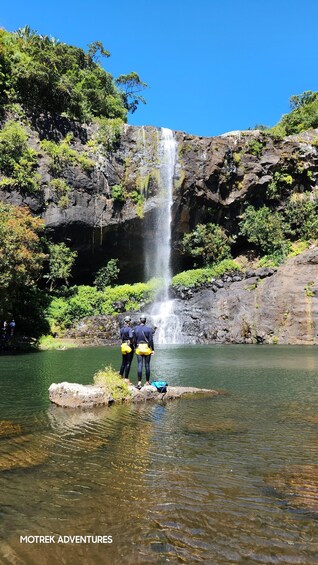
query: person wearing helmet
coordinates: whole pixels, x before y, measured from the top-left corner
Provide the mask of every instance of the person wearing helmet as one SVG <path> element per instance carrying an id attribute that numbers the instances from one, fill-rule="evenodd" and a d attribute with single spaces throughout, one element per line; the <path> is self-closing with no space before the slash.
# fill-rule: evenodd
<path id="1" fill-rule="evenodd" d="M 146 316 L 142 315 L 140 317 L 140 322 L 134 329 L 134 341 L 136 349 L 137 358 L 138 364 L 137 372 L 138 380 L 137 388 L 141 389 L 142 383 L 142 374 L 143 364 L 145 367 L 146 381 L 145 385 L 149 385 L 150 377 L 150 364 L 151 356 L 154 352 L 154 347 L 153 338 L 154 330 L 150 327 L 146 325 Z"/>
<path id="2" fill-rule="evenodd" d="M 131 318 L 127 315 L 124 319 L 124 326 L 120 329 L 121 347 L 122 357 L 122 361 L 119 373 L 122 377 L 125 376 L 125 381 L 129 383 L 129 374 L 134 353 L 134 345 L 133 332 L 131 326 Z"/>

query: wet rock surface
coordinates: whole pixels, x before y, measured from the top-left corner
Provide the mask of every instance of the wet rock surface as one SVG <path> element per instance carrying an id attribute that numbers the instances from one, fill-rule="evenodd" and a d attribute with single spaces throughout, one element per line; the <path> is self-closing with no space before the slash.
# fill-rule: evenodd
<path id="1" fill-rule="evenodd" d="M 65 382 L 57 384 L 53 383 L 49 389 L 49 395 L 50 401 L 59 406 L 70 408 L 90 408 L 94 406 L 110 405 L 115 402 L 111 396 L 105 394 L 103 387 L 96 385 L 83 385 Z M 130 396 L 118 402 L 124 401 L 138 403 L 148 401 L 157 401 L 177 399 L 187 395 L 199 395 L 216 396 L 221 393 L 208 389 L 202 389 L 194 387 L 175 387 L 167 386 L 167 393 L 159 393 L 155 387 L 151 386 L 145 386 L 139 390 L 132 385 L 129 386 Z"/>

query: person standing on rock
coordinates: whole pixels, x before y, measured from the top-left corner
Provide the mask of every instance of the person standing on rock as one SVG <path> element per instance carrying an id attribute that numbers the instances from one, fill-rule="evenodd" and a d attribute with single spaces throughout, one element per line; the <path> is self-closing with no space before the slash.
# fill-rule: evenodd
<path id="1" fill-rule="evenodd" d="M 133 332 L 131 326 L 131 319 L 129 315 L 124 318 L 124 325 L 120 331 L 121 343 L 122 361 L 119 373 L 122 377 L 125 376 L 125 381 L 129 383 L 129 374 L 134 353 L 134 339 Z"/>
<path id="2" fill-rule="evenodd" d="M 143 314 L 140 317 L 140 324 L 134 328 L 134 342 L 135 342 L 138 365 L 137 373 L 138 377 L 138 381 L 137 388 L 141 389 L 142 383 L 142 374 L 143 364 L 145 367 L 146 381 L 145 385 L 149 385 L 150 377 L 150 364 L 151 356 L 154 352 L 154 347 L 153 338 L 154 330 L 150 327 L 146 325 L 146 318 Z"/>

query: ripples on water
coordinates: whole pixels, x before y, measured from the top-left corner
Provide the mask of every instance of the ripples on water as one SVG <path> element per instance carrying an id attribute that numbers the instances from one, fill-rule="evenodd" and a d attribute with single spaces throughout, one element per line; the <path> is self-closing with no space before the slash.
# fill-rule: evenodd
<path id="1" fill-rule="evenodd" d="M 318 354 L 314 348 L 224 347 L 179 347 L 157 351 L 153 363 L 154 373 L 174 384 L 194 385 L 228 390 L 230 395 L 213 398 L 184 399 L 164 405 L 117 406 L 86 411 L 66 410 L 48 405 L 47 390 L 51 383 L 65 380 L 89 383 L 95 371 L 105 364 L 118 362 L 116 349 L 92 349 L 0 358 L 1 381 L 0 388 L 0 466 L 1 518 L 0 563 L 66 563 L 105 564 L 198 563 L 203 562 L 217 565 L 273 563 L 309 565 L 318 563 L 317 530 L 318 504 L 318 465 L 317 372 Z M 28 545 L 19 543 L 19 535 L 113 535 L 113 545 Z M 306 508 L 306 499 L 294 495 L 308 493 L 312 506 Z"/>

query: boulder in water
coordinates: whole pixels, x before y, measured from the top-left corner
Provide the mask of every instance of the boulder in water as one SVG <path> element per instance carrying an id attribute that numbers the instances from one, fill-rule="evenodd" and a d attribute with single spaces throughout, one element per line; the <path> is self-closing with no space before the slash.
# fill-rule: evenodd
<path id="1" fill-rule="evenodd" d="M 110 404 L 113 400 L 111 396 L 106 392 L 104 387 L 100 385 L 85 385 L 74 383 L 63 382 L 58 384 L 53 383 L 49 388 L 49 397 L 52 402 L 60 406 L 73 408 L 80 407 L 89 408 L 93 406 L 104 405 Z"/>
<path id="2" fill-rule="evenodd" d="M 100 385 L 84 385 L 64 382 L 57 384 L 52 384 L 49 389 L 49 397 L 51 401 L 59 406 L 66 407 L 75 408 L 79 407 L 84 408 L 90 408 L 94 406 L 109 405 L 117 401 L 112 398 L 109 394 L 105 393 L 105 389 Z M 129 385 L 129 395 L 122 401 L 130 401 L 135 403 L 147 401 L 159 401 L 176 399 L 186 395 L 204 395 L 213 396 L 221 394 L 214 390 L 191 387 L 175 387 L 167 386 L 167 393 L 159 393 L 155 387 L 151 386 L 146 386 L 139 390 L 132 385 Z"/>

